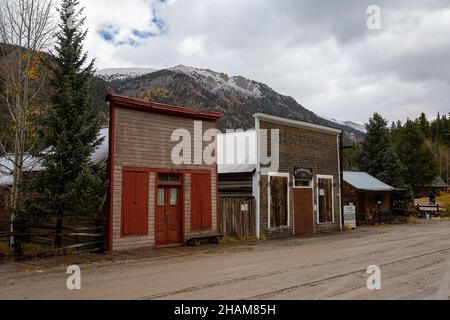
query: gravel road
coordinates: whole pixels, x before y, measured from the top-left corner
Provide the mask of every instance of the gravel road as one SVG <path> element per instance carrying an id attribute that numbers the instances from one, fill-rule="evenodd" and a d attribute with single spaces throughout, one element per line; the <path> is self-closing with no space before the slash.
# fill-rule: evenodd
<path id="1" fill-rule="evenodd" d="M 46 270 L 35 270 L 0 273 L 0 299 L 448 299 L 450 292 L 450 221 L 431 221 L 418 224 L 358 228 L 354 231 L 313 237 L 263 241 L 236 245 L 208 245 L 198 250 L 179 248 L 176 255 L 167 257 L 135 259 L 131 261 L 99 262 L 81 264 L 81 290 L 68 290 L 66 286 L 67 274 L 65 265 L 56 266 Z M 366 283 L 369 276 L 366 272 L 369 265 L 378 265 L 381 270 L 381 290 L 368 290 Z"/>

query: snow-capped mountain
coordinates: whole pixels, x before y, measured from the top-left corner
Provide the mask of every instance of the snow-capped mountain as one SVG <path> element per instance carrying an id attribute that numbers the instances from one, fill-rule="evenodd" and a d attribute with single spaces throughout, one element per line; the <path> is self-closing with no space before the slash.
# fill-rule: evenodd
<path id="1" fill-rule="evenodd" d="M 187 75 L 203 85 L 205 87 L 209 89 L 210 91 L 222 96 L 226 93 L 233 92 L 240 93 L 247 96 L 257 97 L 261 97 L 262 95 L 259 85 L 256 81 L 250 80 L 240 76 L 229 76 L 226 74 L 217 72 L 207 69 L 201 69 L 179 65 L 168 69 L 169 70 Z"/>
<path id="2" fill-rule="evenodd" d="M 105 69 L 101 69 L 96 71 L 96 75 L 106 81 L 124 80 L 144 75 L 158 71 L 157 69 L 147 68 L 109 68 Z"/>
<path id="3" fill-rule="evenodd" d="M 321 117 L 337 124 L 343 125 L 344 126 L 349 127 L 364 133 L 368 133 L 367 132 L 365 125 L 356 123 L 351 121 L 347 121 L 339 120 L 333 118 L 325 117 L 327 116 L 323 116 Z"/>
<path id="4" fill-rule="evenodd" d="M 219 129 L 249 129 L 254 127 L 253 113 L 262 112 L 274 115 L 338 128 L 343 131 L 346 145 L 356 143 L 364 137 L 364 133 L 360 131 L 363 127 L 353 123 L 345 124 L 320 117 L 297 102 L 294 98 L 278 93 L 267 85 L 241 76 L 230 76 L 221 72 L 178 65 L 174 67 L 155 71 L 151 69 L 120 69 L 120 73 L 116 68 L 107 72 L 103 70 L 99 71 L 106 77 L 100 77 L 97 89 L 100 104 L 104 96 L 109 92 L 140 99 L 212 111 L 222 112 L 223 116 L 219 121 Z M 107 80 L 114 78 L 118 80 Z"/>

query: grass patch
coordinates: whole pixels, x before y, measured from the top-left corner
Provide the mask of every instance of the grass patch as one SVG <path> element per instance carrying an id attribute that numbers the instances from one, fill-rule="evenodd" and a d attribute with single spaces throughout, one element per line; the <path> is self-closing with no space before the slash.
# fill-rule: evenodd
<path id="1" fill-rule="evenodd" d="M 419 219 L 416 217 L 414 216 L 411 216 L 407 217 L 407 221 L 406 219 L 407 224 L 419 224 Z"/>
<path id="2" fill-rule="evenodd" d="M 443 206 L 444 210 L 442 216 L 446 217 L 450 217 L 450 194 L 448 193 L 442 193 L 437 199 L 438 203 L 439 203 Z"/>
<path id="3" fill-rule="evenodd" d="M 9 243 L 7 238 L 0 238 L 0 254 L 7 256 L 10 254 Z"/>
<path id="4" fill-rule="evenodd" d="M 229 242 L 233 243 L 233 242 L 250 241 L 254 241 L 259 239 L 256 237 L 244 237 L 236 236 L 234 237 L 224 237 L 224 242 Z"/>

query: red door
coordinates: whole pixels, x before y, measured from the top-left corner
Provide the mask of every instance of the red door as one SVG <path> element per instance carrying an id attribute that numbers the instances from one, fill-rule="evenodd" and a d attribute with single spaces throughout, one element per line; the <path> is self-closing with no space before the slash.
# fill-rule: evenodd
<path id="1" fill-rule="evenodd" d="M 156 245 L 163 245 L 178 244 L 182 243 L 182 221 L 181 188 L 170 186 L 159 186 L 157 190 L 155 223 Z"/>
<path id="2" fill-rule="evenodd" d="M 122 182 L 122 235 L 148 235 L 148 216 L 149 212 L 148 209 L 149 183 L 148 174 L 144 172 L 124 172 Z"/>
<path id="3" fill-rule="evenodd" d="M 212 226 L 212 211 L 211 188 L 211 175 L 208 173 L 197 173 L 191 175 L 191 230 L 210 229 Z"/>

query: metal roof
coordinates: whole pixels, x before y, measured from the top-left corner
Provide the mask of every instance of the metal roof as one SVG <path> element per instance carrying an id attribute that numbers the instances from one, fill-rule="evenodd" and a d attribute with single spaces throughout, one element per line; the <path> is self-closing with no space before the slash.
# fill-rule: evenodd
<path id="1" fill-rule="evenodd" d="M 217 139 L 218 170 L 219 174 L 234 173 L 248 173 L 254 171 L 256 168 L 256 154 L 257 150 L 256 145 L 256 132 L 253 130 L 244 131 L 232 132 L 224 134 L 218 134 Z"/>
<path id="2" fill-rule="evenodd" d="M 356 172 L 344 171 L 343 176 L 343 180 L 348 183 L 355 188 L 359 190 L 372 191 L 393 191 L 397 189 L 387 184 L 372 176 L 365 172 Z"/>
<path id="3" fill-rule="evenodd" d="M 436 188 L 447 188 L 448 186 L 448 184 L 444 181 L 442 177 L 438 176 L 433 181 L 430 186 Z"/>
<path id="4" fill-rule="evenodd" d="M 95 150 L 91 156 L 91 163 L 94 164 L 106 165 L 108 157 L 109 139 L 109 132 L 108 128 L 102 128 L 99 133 L 99 138 L 104 138 L 102 144 Z M 13 184 L 13 163 L 10 156 L 6 157 L 0 157 L 0 185 L 4 185 L 8 186 Z M 37 172 L 43 169 L 37 158 L 27 155 L 26 155 L 24 159 L 24 171 L 29 172 Z"/>

